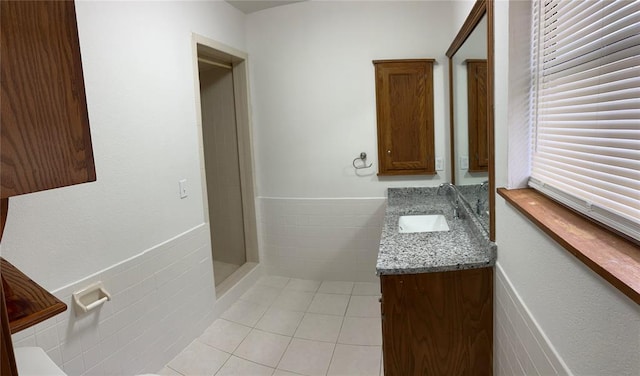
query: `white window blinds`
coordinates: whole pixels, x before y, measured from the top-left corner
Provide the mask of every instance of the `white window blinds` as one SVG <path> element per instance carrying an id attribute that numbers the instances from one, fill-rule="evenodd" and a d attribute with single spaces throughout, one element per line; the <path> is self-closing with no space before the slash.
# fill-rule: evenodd
<path id="1" fill-rule="evenodd" d="M 581 212 L 640 241 L 640 1 L 564 0 L 533 0 L 533 48 L 532 129 L 533 153 L 529 185 Z"/>

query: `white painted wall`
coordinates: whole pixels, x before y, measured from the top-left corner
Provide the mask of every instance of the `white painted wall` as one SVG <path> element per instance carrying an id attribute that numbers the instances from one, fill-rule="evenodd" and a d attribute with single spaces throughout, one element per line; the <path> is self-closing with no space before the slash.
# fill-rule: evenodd
<path id="1" fill-rule="evenodd" d="M 2 242 L 2 255 L 46 288 L 54 290 L 118 263 L 202 223 L 204 219 L 199 164 L 191 33 L 195 32 L 239 49 L 245 49 L 244 14 L 224 2 L 90 2 L 78 1 L 76 8 L 91 131 L 97 174 L 97 182 L 11 198 L 7 226 Z M 181 200 L 178 195 L 178 180 L 183 178 L 188 180 L 189 198 Z"/>
<path id="2" fill-rule="evenodd" d="M 455 28 L 456 34 L 464 23 L 475 3 L 475 0 L 457 0 L 453 2 L 454 11 L 452 17 L 452 23 Z"/>
<path id="3" fill-rule="evenodd" d="M 375 89 L 373 59 L 435 58 L 434 77 L 435 139 L 436 155 L 446 158 L 449 154 L 448 77 L 448 65 L 445 52 L 455 33 L 450 21 L 452 6 L 449 2 L 416 2 L 310 1 L 261 11 L 247 16 L 247 36 L 250 65 L 258 190 L 258 196 L 307 198 L 316 197 L 384 197 L 388 186 L 432 186 L 448 180 L 448 169 L 433 177 L 378 178 Z M 362 177 L 356 174 L 351 162 L 363 151 L 368 154 L 368 161 L 375 163 L 371 169 L 361 171 Z"/>
<path id="4" fill-rule="evenodd" d="M 260 220 L 261 260 L 267 272 L 288 276 L 332 280 L 373 281 L 387 187 L 410 186 L 432 186 L 448 180 L 449 167 L 434 176 L 377 178 L 377 137 L 375 87 L 373 59 L 434 58 L 438 61 L 434 68 L 434 110 L 436 155 L 449 160 L 448 63 L 445 53 L 455 33 L 450 22 L 452 2 L 360 1 L 308 1 L 255 13 L 247 16 L 247 43 L 249 52 Z M 374 163 L 371 169 L 355 171 L 351 162 L 363 151 L 368 154 L 368 163 Z"/>
<path id="5" fill-rule="evenodd" d="M 498 196 L 496 202 L 496 232 L 498 248 L 498 264 L 506 280 L 510 281 L 509 295 L 519 297 L 520 301 L 514 305 L 522 305 L 529 316 L 526 321 L 537 323 L 537 331 L 548 339 L 548 344 L 559 356 L 568 369 L 558 371 L 582 375 L 640 375 L 640 307 L 585 266 L 547 236 Z M 509 133 L 519 124 L 508 124 L 508 110 L 513 103 L 520 105 L 521 101 L 509 92 L 509 61 L 510 37 L 521 25 L 517 22 L 510 22 L 509 8 L 522 5 L 499 1 L 495 5 L 495 87 L 496 183 L 498 187 L 507 186 L 508 147 Z M 496 362 L 500 367 L 515 362 L 513 373 L 505 371 L 509 368 L 499 368 L 499 375 L 527 374 L 526 358 L 534 360 L 532 351 L 536 346 L 526 339 L 532 336 L 527 332 L 531 327 L 515 325 L 506 342 L 504 336 L 497 332 L 496 345 Z M 496 320 L 497 324 L 516 322 L 520 319 L 508 310 L 497 309 Z M 509 355 L 509 351 L 515 351 L 515 358 Z M 543 374 L 542 368 L 538 368 L 536 373 Z M 545 363 L 534 363 L 534 367 Z M 511 46 L 519 45 L 516 40 Z"/>

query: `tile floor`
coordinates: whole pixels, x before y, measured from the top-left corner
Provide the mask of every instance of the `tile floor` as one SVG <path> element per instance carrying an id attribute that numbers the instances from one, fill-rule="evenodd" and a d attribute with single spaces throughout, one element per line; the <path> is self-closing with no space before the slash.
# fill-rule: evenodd
<path id="1" fill-rule="evenodd" d="M 197 339 L 160 371 L 160 375 L 240 375 L 244 376 L 263 375 L 283 376 L 288 375 L 368 375 L 381 376 L 382 345 L 378 283 L 364 283 L 302 280 L 275 276 L 268 276 L 262 278 L 235 303 Z"/>

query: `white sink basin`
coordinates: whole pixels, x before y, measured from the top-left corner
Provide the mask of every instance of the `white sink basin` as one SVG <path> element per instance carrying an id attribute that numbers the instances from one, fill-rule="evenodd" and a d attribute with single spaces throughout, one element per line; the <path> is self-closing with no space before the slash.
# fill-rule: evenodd
<path id="1" fill-rule="evenodd" d="M 410 215 L 400 216 L 398 223 L 400 233 L 432 232 L 443 231 L 448 231 L 450 230 L 447 222 L 444 216 L 440 214 L 435 215 Z"/>

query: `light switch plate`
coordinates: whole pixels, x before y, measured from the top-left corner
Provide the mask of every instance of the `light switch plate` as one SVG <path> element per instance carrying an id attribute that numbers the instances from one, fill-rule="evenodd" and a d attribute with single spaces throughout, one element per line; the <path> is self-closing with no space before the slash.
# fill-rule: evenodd
<path id="1" fill-rule="evenodd" d="M 444 169 L 444 165 L 443 158 L 441 157 L 436 157 L 435 162 L 435 167 L 436 171 L 443 171 Z"/>
<path id="2" fill-rule="evenodd" d="M 180 198 L 183 199 L 187 197 L 188 196 L 187 189 L 186 185 L 187 181 L 186 179 L 183 179 L 179 181 L 179 190 Z"/>

